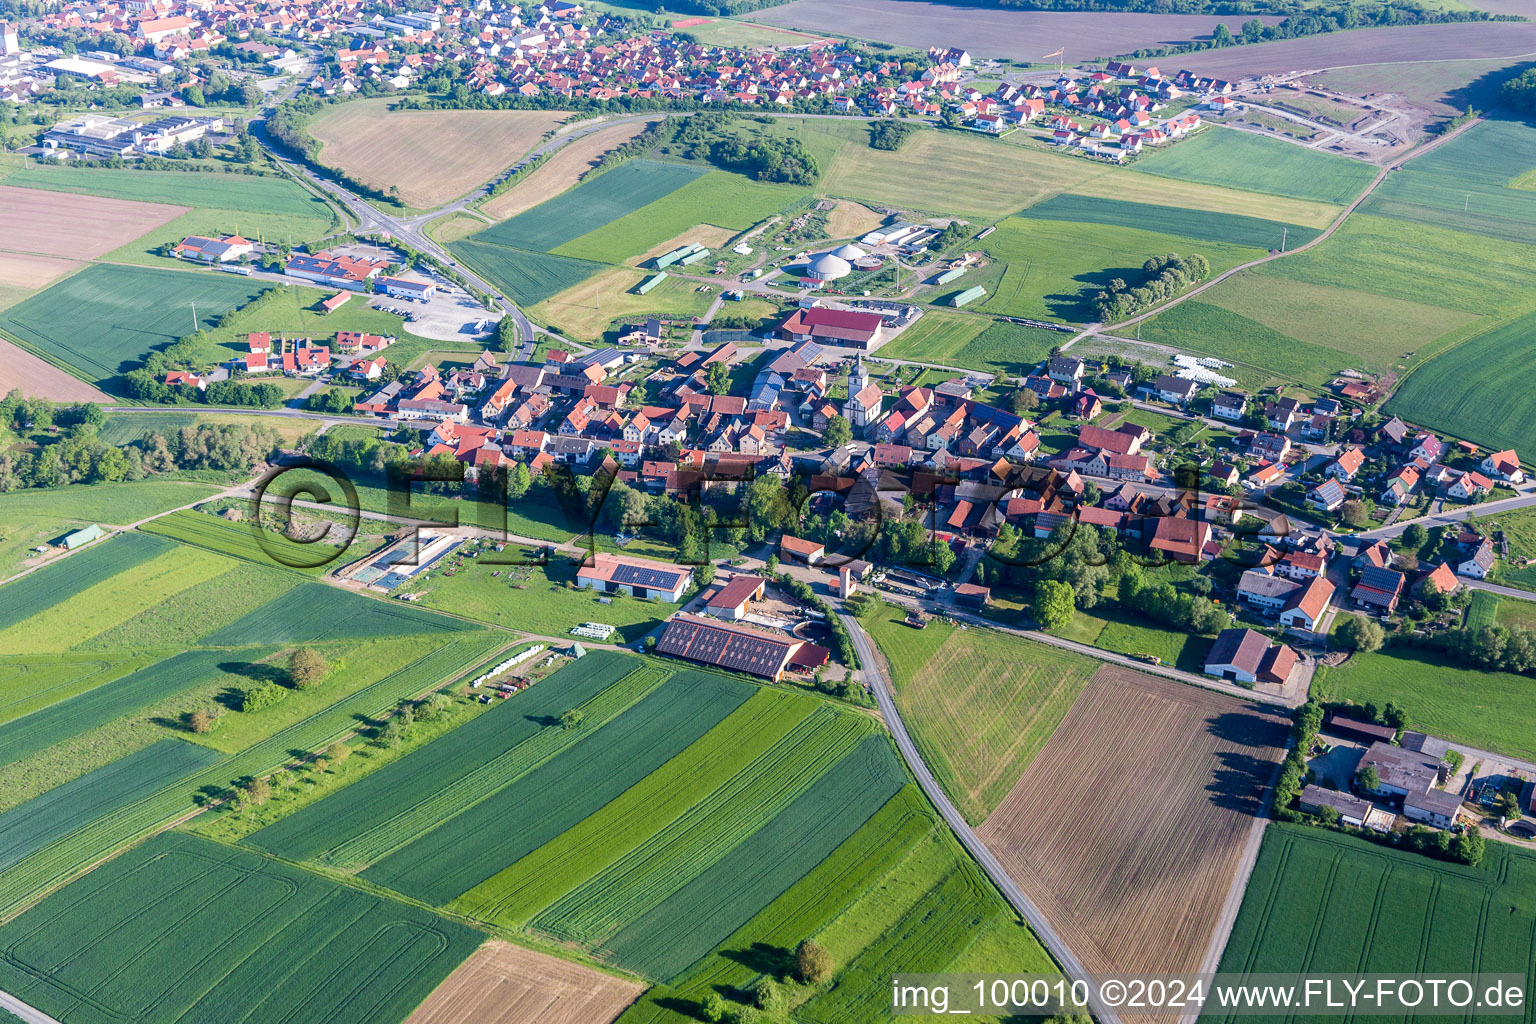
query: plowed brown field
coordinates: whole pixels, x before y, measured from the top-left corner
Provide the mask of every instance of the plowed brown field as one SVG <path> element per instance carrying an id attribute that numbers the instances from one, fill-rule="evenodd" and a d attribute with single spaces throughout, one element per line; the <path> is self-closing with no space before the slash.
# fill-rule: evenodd
<path id="1" fill-rule="evenodd" d="M 408 1019 L 406 1024 L 609 1024 L 642 992 L 644 987 L 581 965 L 492 939 L 458 967 Z"/>
<path id="2" fill-rule="evenodd" d="M 530 209 L 576 185 L 582 175 L 593 167 L 602 155 L 632 139 L 661 118 L 657 118 L 608 126 L 574 140 L 558 150 L 544 163 L 508 191 L 485 203 L 481 209 L 483 213 L 499 221 Z"/>
<path id="3" fill-rule="evenodd" d="M 4 230 L 0 234 L 0 247 L 8 251 L 83 259 L 96 258 L 130 242 L 187 211 L 188 207 L 105 198 L 96 196 L 0 185 L 0 210 L 4 210 Z"/>
<path id="4" fill-rule="evenodd" d="M 112 403 L 113 398 L 36 356 L 4 340 L 0 340 L 0 396 L 14 389 L 20 389 L 24 396 L 62 402 L 83 402 Z"/>
<path id="5" fill-rule="evenodd" d="M 1108 665 L 1094 675 L 1046 745 L 978 834 L 1052 923 L 1089 972 L 1128 974 L 1189 973 L 1199 971 L 1273 771 L 1282 756 L 1289 722 L 1274 713 L 1191 686 Z"/>

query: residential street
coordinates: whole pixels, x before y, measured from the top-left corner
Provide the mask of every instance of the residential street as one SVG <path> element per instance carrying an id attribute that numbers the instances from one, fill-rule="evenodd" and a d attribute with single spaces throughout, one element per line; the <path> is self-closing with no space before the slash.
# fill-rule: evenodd
<path id="1" fill-rule="evenodd" d="M 1392 539 L 1401 535 L 1409 525 L 1420 524 L 1430 528 L 1464 521 L 1470 515 L 1482 517 L 1501 512 L 1536 506 L 1536 491 L 1530 483 L 1522 486 L 1523 493 L 1516 497 L 1501 499 L 1442 513 L 1394 522 L 1390 525 L 1360 532 L 1357 537 L 1367 539 Z"/>

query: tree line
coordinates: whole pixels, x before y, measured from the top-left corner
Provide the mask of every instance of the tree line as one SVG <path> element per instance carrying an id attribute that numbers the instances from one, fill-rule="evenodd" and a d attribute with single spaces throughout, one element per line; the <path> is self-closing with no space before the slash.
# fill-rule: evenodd
<path id="1" fill-rule="evenodd" d="M 18 489 L 60 487 L 75 483 L 108 483 L 137 480 L 177 471 L 205 469 L 246 472 L 265 459 L 278 447 L 279 436 L 269 428 L 258 426 L 201 424 L 166 433 L 152 432 L 141 439 L 121 446 L 104 442 L 98 435 L 107 418 L 99 406 L 89 403 L 63 406 L 24 397 L 15 389 L 0 401 L 0 427 L 36 433 L 59 427 L 63 432 L 32 450 L 14 449 L 0 452 L 0 494 Z"/>
<path id="2" fill-rule="evenodd" d="M 1178 295 L 1187 288 L 1205 279 L 1210 270 L 1208 261 L 1198 253 L 1183 258 L 1176 254 L 1150 257 L 1142 266 L 1143 280 L 1139 285 L 1131 286 L 1122 278 L 1113 278 L 1105 290 L 1098 293 L 1091 302 L 1094 319 L 1104 323 L 1117 322 Z"/>

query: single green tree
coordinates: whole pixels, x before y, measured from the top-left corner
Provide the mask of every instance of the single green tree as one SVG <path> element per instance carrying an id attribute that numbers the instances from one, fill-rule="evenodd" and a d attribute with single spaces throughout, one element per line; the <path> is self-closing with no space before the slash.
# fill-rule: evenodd
<path id="1" fill-rule="evenodd" d="M 834 415 L 828 419 L 826 427 L 823 432 L 823 440 L 828 446 L 838 447 L 848 444 L 852 439 L 852 430 L 849 421 L 841 415 Z"/>
<path id="2" fill-rule="evenodd" d="M 1031 605 L 1031 615 L 1042 628 L 1048 630 L 1058 629 L 1070 622 L 1074 611 L 1073 589 L 1069 583 L 1053 580 L 1041 580 L 1036 582 L 1034 590 L 1034 598 Z"/>
<path id="3" fill-rule="evenodd" d="M 1368 764 L 1358 772 L 1357 780 L 1362 789 L 1371 792 L 1376 791 L 1380 785 L 1380 776 L 1374 765 Z"/>
<path id="4" fill-rule="evenodd" d="M 584 712 L 576 708 L 571 708 L 562 713 L 560 717 L 560 723 L 563 729 L 568 731 L 577 729 L 584 723 Z"/>
<path id="5" fill-rule="evenodd" d="M 815 985 L 823 982 L 830 978 L 833 970 L 833 961 L 829 952 L 814 940 L 808 939 L 802 941 L 796 949 L 795 958 L 795 977 L 803 983 Z"/>

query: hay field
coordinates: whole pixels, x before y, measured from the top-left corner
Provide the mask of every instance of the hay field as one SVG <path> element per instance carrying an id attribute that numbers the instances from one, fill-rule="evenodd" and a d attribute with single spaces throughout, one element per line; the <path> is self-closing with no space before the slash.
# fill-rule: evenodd
<path id="1" fill-rule="evenodd" d="M 609 1024 L 644 990 L 644 986 L 576 963 L 512 945 L 500 940 L 490 940 L 453 972 L 407 1020 L 405 1024 Z"/>
<path id="2" fill-rule="evenodd" d="M 487 202 L 480 208 L 482 212 L 498 221 L 517 215 L 558 195 L 577 184 L 581 176 L 592 168 L 603 154 L 626 143 L 660 120 L 659 116 L 653 119 L 615 124 L 598 130 L 567 143 L 513 188 Z"/>
<path id="3" fill-rule="evenodd" d="M 1099 664 L 1091 659 L 990 630 L 961 630 L 934 621 L 919 633 L 903 623 L 904 612 L 887 605 L 860 623 L 871 633 L 891 667 L 896 700 L 927 763 L 968 822 L 981 822 L 1002 802 L 1026 767 L 1043 749 Z"/>
<path id="4" fill-rule="evenodd" d="M 19 187 L 0 184 L 0 209 L 4 210 L 4 231 L 0 238 L 0 247 L 12 252 L 76 258 L 96 258 L 133 240 L 188 211 L 187 207 Z"/>
<path id="5" fill-rule="evenodd" d="M 1153 176 L 1133 168 L 1090 179 L 1072 190 L 1069 194 L 1254 217 L 1315 228 L 1324 228 L 1336 218 L 1343 207 L 1329 203 L 1304 200 L 1264 193 Z"/>
<path id="6" fill-rule="evenodd" d="M 730 239 L 740 232 L 736 229 L 707 223 L 701 223 L 679 233 L 671 238 L 657 244 L 627 261 L 631 265 L 640 266 L 685 244 L 694 243 L 713 249 L 717 249 Z"/>
<path id="7" fill-rule="evenodd" d="M 1251 133 L 1214 126 L 1173 147 L 1143 156 L 1136 165 L 1137 172 L 1178 180 L 1253 191 L 1314 202 L 1347 204 L 1362 192 L 1376 175 L 1378 169 L 1361 161 L 1317 151 Z"/>
<path id="8" fill-rule="evenodd" d="M 1107 665 L 1096 672 L 1044 748 L 978 833 L 1013 878 L 1031 894 L 1090 972 L 1191 973 L 1199 970 L 1254 821 L 1264 808 L 1264 792 L 1284 750 L 1288 724 L 1283 717 L 1198 688 Z"/>
<path id="9" fill-rule="evenodd" d="M 618 319 L 633 319 L 642 315 L 699 316 L 706 311 L 716 292 L 712 287 L 706 292 L 696 291 L 698 284 L 676 277 L 668 278 L 646 295 L 635 294 L 633 288 L 651 275 L 647 272 L 615 267 L 606 270 L 539 303 L 528 311 L 535 318 L 558 326 L 576 338 L 597 340 L 610 323 Z"/>
<path id="10" fill-rule="evenodd" d="M 391 99 L 380 98 L 333 105 L 311 123 L 309 132 L 322 143 L 321 161 L 381 190 L 397 187 L 401 200 L 411 207 L 430 208 L 442 205 L 484 183 L 535 147 L 546 132 L 557 128 L 568 113 L 556 111 L 435 110 L 431 111 L 389 110 Z"/>
<path id="11" fill-rule="evenodd" d="M 959 213 L 996 219 L 1025 208 L 1109 172 L 1105 166 L 969 135 L 924 130 L 909 139 L 900 151 L 883 151 L 852 142 L 843 145 L 824 173 L 820 191 L 830 195 L 940 213 Z"/>
<path id="12" fill-rule="evenodd" d="M 827 218 L 827 234 L 829 238 L 849 238 L 861 236 L 881 225 L 886 220 L 885 216 L 876 212 L 861 204 L 847 200 L 839 200 Z"/>

